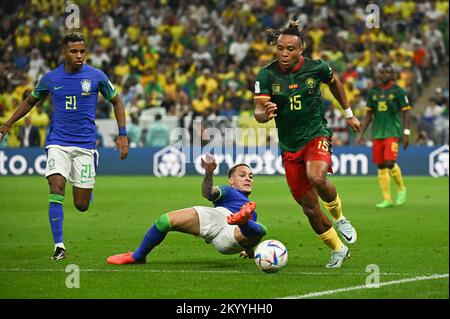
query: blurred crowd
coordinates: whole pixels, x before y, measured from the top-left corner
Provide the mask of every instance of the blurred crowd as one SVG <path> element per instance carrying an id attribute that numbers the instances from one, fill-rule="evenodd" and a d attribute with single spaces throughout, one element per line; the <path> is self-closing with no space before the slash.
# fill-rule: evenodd
<path id="1" fill-rule="evenodd" d="M 184 1 L 178 0 L 121 1 L 117 0 L 82 0 L 74 2 L 80 7 L 80 28 L 75 30 L 85 34 L 88 50 L 87 63 L 104 71 L 118 89 L 124 102 L 128 118 L 141 131 L 135 145 L 143 146 L 142 129 L 146 135 L 149 128 L 142 126 L 140 120 L 147 110 L 157 108 L 160 112 L 163 122 L 166 117 L 177 117 L 181 126 L 189 126 L 194 117 L 228 119 L 228 123 L 242 127 L 259 126 L 253 118 L 253 87 L 257 71 L 275 58 L 275 47 L 267 45 L 266 32 L 267 28 L 283 28 L 290 19 L 300 20 L 304 26 L 303 32 L 306 44 L 304 56 L 325 59 L 341 77 L 355 115 L 360 118 L 364 116 L 366 91 L 376 84 L 375 71 L 380 62 L 391 62 L 398 73 L 397 83 L 405 88 L 414 107 L 423 109 L 415 119 L 417 144 L 448 143 L 448 83 L 433 89 L 427 105 L 415 105 L 433 79 L 445 69 L 448 74 L 448 1 L 367 1 L 345 0 L 326 1 L 320 0 L 251 0 L 247 1 L 205 0 Z M 5 4 L 0 10 L 0 122 L 4 121 L 32 89 L 42 75 L 60 64 L 60 39 L 68 30 L 66 26 L 66 1 L 54 0 L 18 0 Z M 340 110 L 333 107 L 336 103 L 328 89 L 323 89 L 324 108 L 331 127 L 336 130 L 335 141 L 336 145 L 353 143 L 353 139 L 347 130 Z M 38 127 L 42 146 L 52 111 L 51 99 L 47 99 L 37 105 L 30 115 L 32 124 Z M 380 9 L 380 28 L 366 28 L 366 6 L 370 3 L 378 4 Z M 113 118 L 112 105 L 100 97 L 97 119 Z M 25 119 L 20 121 L 6 143 L 11 146 L 20 146 L 20 128 L 25 126 Z"/>

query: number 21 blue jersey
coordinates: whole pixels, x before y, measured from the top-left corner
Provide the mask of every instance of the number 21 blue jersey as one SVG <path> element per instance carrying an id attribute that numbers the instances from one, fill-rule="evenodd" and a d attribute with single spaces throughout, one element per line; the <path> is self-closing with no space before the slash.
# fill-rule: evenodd
<path id="1" fill-rule="evenodd" d="M 63 63 L 61 65 L 44 75 L 40 80 L 31 94 L 35 98 L 40 99 L 44 98 L 50 93 L 52 97 L 54 111 L 50 125 L 46 141 L 46 146 L 51 145 L 72 146 L 90 149 L 95 149 L 95 135 L 96 129 L 95 122 L 96 112 L 98 101 L 98 93 L 101 92 L 105 99 L 110 100 L 117 95 L 117 91 L 107 77 L 102 71 L 88 65 L 84 64 L 80 71 L 72 73 L 65 72 Z"/>

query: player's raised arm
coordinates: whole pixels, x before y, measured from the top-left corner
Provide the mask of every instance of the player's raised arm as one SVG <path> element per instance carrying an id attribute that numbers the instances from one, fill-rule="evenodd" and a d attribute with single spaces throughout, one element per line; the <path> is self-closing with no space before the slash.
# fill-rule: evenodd
<path id="1" fill-rule="evenodd" d="M 205 159 L 201 158 L 201 164 L 205 171 L 205 176 L 202 183 L 202 196 L 209 200 L 209 201 L 213 201 L 217 199 L 220 194 L 219 188 L 213 186 L 213 173 L 217 166 L 214 157 L 210 154 L 206 154 Z"/>
<path id="2" fill-rule="evenodd" d="M 39 100 L 39 99 L 31 95 L 29 95 L 26 99 L 22 101 L 16 110 L 13 114 L 4 124 L 0 126 L 0 142 L 1 142 L 13 124 L 27 114 L 34 106 Z"/>
<path id="3" fill-rule="evenodd" d="M 352 111 L 349 105 L 345 90 L 338 76 L 333 72 L 333 77 L 331 81 L 327 83 L 332 94 L 336 99 L 342 107 L 344 109 L 345 115 L 347 121 L 347 125 L 352 128 L 354 132 L 361 132 L 361 126 L 359 120 L 354 116 Z"/>
<path id="4" fill-rule="evenodd" d="M 117 95 L 109 101 L 113 104 L 115 117 L 119 128 L 119 134 L 116 140 L 116 148 L 120 150 L 120 159 L 122 160 L 126 158 L 128 154 L 128 139 L 126 131 L 126 118 L 125 116 L 124 105 L 118 93 Z"/>

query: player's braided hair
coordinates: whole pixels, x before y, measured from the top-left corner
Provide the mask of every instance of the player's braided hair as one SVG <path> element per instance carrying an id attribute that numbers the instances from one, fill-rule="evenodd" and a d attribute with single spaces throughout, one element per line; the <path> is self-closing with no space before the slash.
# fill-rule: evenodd
<path id="1" fill-rule="evenodd" d="M 298 37 L 301 41 L 302 46 L 304 45 L 304 41 L 303 37 L 301 33 L 304 26 L 303 26 L 299 20 L 290 20 L 287 27 L 277 30 L 271 28 L 266 31 L 267 33 L 267 42 L 271 45 L 276 44 L 279 36 L 284 34 L 285 35 L 294 35 Z"/>

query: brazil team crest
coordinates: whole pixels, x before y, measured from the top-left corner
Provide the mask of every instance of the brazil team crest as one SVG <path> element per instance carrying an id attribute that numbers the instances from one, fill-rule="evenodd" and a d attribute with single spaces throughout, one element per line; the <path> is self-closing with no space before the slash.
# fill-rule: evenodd
<path id="1" fill-rule="evenodd" d="M 315 79 L 311 78 L 307 78 L 305 82 L 307 87 L 310 88 L 314 88 L 316 82 Z"/>
<path id="2" fill-rule="evenodd" d="M 49 170 L 53 170 L 55 167 L 55 160 L 53 159 L 49 159 L 48 162 L 48 168 Z"/>
<path id="3" fill-rule="evenodd" d="M 81 81 L 82 95 L 90 95 L 91 87 L 91 80 L 87 79 L 84 79 Z"/>

